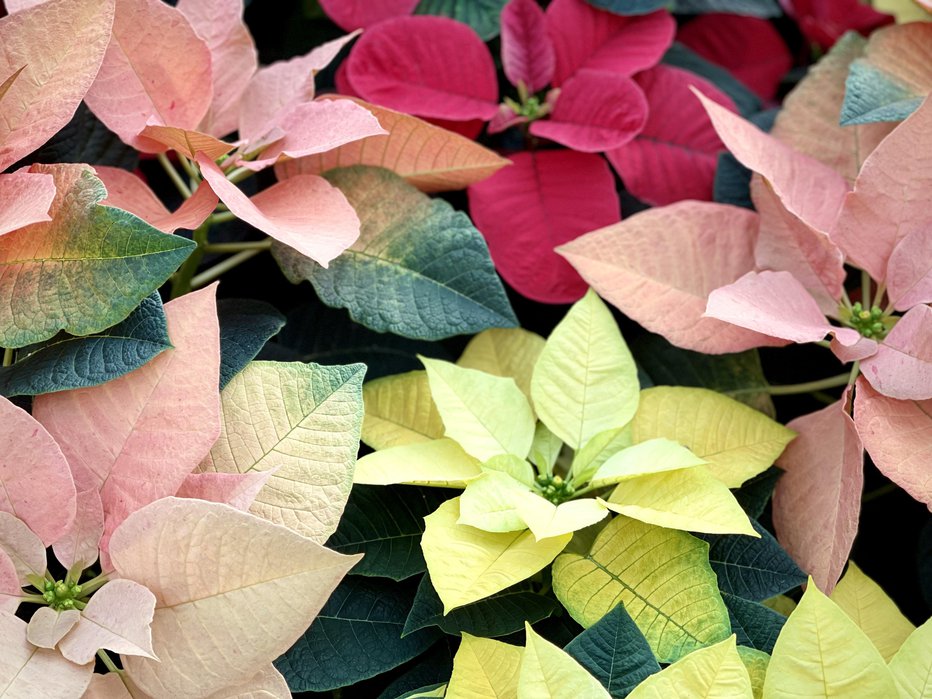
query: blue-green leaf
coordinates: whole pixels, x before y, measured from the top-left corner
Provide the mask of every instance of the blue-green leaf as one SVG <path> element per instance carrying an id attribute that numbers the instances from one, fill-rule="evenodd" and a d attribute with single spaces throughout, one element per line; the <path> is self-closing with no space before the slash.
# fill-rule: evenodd
<path id="1" fill-rule="evenodd" d="M 772 653 L 775 642 L 786 621 L 786 617 L 775 611 L 761 604 L 732 595 L 723 592 L 723 599 L 728 609 L 733 631 L 736 635 L 738 644 L 756 649 L 768 653 Z"/>
<path id="2" fill-rule="evenodd" d="M 356 485 L 352 491 L 337 529 L 326 544 L 330 548 L 344 554 L 365 553 L 364 557 L 353 569 L 352 574 L 403 580 L 427 569 L 420 546 L 420 540 L 424 530 L 424 518 L 449 498 L 451 493 L 444 489 L 403 486 L 378 486 Z"/>
<path id="3" fill-rule="evenodd" d="M 491 260 L 486 243 L 465 213 L 454 210 L 446 201 L 430 198 L 385 168 L 358 166 L 328 171 L 327 178 L 342 191 L 361 219 L 360 239 L 325 268 L 284 245 L 273 243 L 272 251 L 287 277 L 294 282 L 309 279 L 322 300 L 329 305 L 348 308 L 352 318 L 373 330 L 420 339 L 439 339 L 459 334 L 475 333 L 490 327 L 513 327 L 518 323 Z"/>
<path id="4" fill-rule="evenodd" d="M 725 13 L 736 14 L 767 18 L 780 16 L 782 12 L 777 0 L 675 0 L 675 12 L 685 14 Z"/>
<path id="5" fill-rule="evenodd" d="M 487 41 L 497 36 L 500 31 L 500 14 L 507 0 L 420 0 L 416 8 L 416 14 L 437 15 L 449 17 L 469 25 L 476 31 L 483 40 Z"/>
<path id="6" fill-rule="evenodd" d="M 845 96 L 841 112 L 840 124 L 845 125 L 863 124 L 877 122 L 901 121 L 911 114 L 921 103 L 926 95 L 920 95 L 888 73 L 863 60 L 856 60 L 851 65 L 846 82 Z"/>
<path id="7" fill-rule="evenodd" d="M 153 292 L 124 321 L 101 333 L 86 337 L 60 336 L 36 348 L 30 354 L 28 348 L 18 353 L 24 356 L 11 366 L 0 368 L 0 396 L 33 395 L 93 386 L 115 379 L 143 365 L 171 346 L 162 305 L 158 292 Z"/>
<path id="8" fill-rule="evenodd" d="M 623 606 L 619 603 L 597 623 L 586 630 L 566 646 L 565 650 L 599 680 L 613 697 L 624 697 L 649 675 L 660 671 L 660 667 L 646 640 Z"/>
<path id="9" fill-rule="evenodd" d="M 452 674 L 454 652 L 449 643 L 455 639 L 444 636 L 426 652 L 417 658 L 401 675 L 397 677 L 383 690 L 377 699 L 400 699 L 411 692 L 417 690 L 447 682 Z"/>
<path id="10" fill-rule="evenodd" d="M 759 519 L 772 497 L 775 486 L 783 471 L 776 467 L 772 467 L 742 484 L 741 488 L 732 492 L 741 506 L 752 520 Z"/>
<path id="11" fill-rule="evenodd" d="M 525 621 L 532 624 L 548 617 L 561 608 L 555 600 L 535 592 L 529 583 L 523 582 L 476 602 L 454 609 L 444 617 L 443 604 L 425 573 L 421 581 L 403 632 L 405 636 L 420 629 L 435 626 L 452 635 L 459 635 L 463 632 L 488 638 L 500 637 L 523 629 Z"/>
<path id="12" fill-rule="evenodd" d="M 671 10 L 675 7 L 676 0 L 585 0 L 591 5 L 600 9 L 620 15 L 635 15 L 646 14 L 659 9 L 667 9 Z"/>
<path id="13" fill-rule="evenodd" d="M 244 369 L 247 364 L 254 359 L 269 339 L 280 331 L 285 322 L 285 317 L 269 304 L 257 300 L 247 299 L 222 299 L 217 302 L 220 336 L 221 361 L 220 370 L 220 390 L 224 388 L 235 375 Z"/>
<path id="14" fill-rule="evenodd" d="M 771 534 L 757 522 L 752 521 L 755 530 L 761 535 L 760 539 L 738 535 L 721 535 L 695 534 L 710 544 L 709 561 L 718 578 L 719 586 L 723 592 L 754 601 L 760 601 L 785 592 L 806 582 L 806 576 Z"/>
<path id="15" fill-rule="evenodd" d="M 401 639 L 401 631 L 414 594 L 414 585 L 366 578 L 350 575 L 339 585 L 303 637 L 274 663 L 293 691 L 326 691 L 347 686 L 387 671 L 417 656 L 436 641 L 440 634 L 439 630 L 429 628 Z"/>

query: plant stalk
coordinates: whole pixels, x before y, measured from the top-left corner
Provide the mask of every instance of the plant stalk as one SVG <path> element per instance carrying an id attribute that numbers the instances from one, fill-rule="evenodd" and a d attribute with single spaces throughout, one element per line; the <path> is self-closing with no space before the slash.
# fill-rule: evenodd
<path id="1" fill-rule="evenodd" d="M 4 348 L 3 360 L 2 361 L 2 366 L 5 367 L 11 366 L 14 362 L 15 354 L 15 350 L 12 348 Z"/>
<path id="2" fill-rule="evenodd" d="M 171 163 L 165 153 L 159 153 L 157 159 L 175 186 L 185 199 L 191 198 L 192 194 L 191 190 Z"/>
<path id="3" fill-rule="evenodd" d="M 193 232 L 193 240 L 198 246 L 185 261 L 172 278 L 171 299 L 177 298 L 192 290 L 192 282 L 197 269 L 203 258 L 208 240 L 207 235 L 211 224 L 209 218 Z"/>
<path id="4" fill-rule="evenodd" d="M 271 238 L 266 238 L 260 241 L 220 243 L 209 243 L 204 246 L 207 253 L 234 253 L 249 250 L 266 250 L 271 248 Z"/>
<path id="5" fill-rule="evenodd" d="M 213 281 L 223 274 L 264 251 L 265 247 L 260 249 L 248 249 L 238 253 L 224 260 L 194 277 L 190 281 L 190 288 L 195 289 L 199 288 Z"/>
<path id="6" fill-rule="evenodd" d="M 757 393 L 766 393 L 772 395 L 792 395 L 813 392 L 847 385 L 850 378 L 850 373 L 843 373 L 835 376 L 813 381 L 795 384 L 777 385 L 745 388 L 724 392 L 729 396 Z"/>

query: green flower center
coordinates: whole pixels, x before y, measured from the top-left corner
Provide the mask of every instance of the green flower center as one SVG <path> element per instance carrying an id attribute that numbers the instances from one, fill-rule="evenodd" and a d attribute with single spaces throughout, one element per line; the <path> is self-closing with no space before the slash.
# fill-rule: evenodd
<path id="1" fill-rule="evenodd" d="M 863 308 L 861 302 L 857 302 L 852 305 L 850 316 L 844 319 L 847 324 L 856 330 L 865 338 L 878 339 L 883 339 L 886 335 L 889 329 L 884 322 L 885 318 L 882 309 L 875 305 L 870 309 Z"/>
<path id="2" fill-rule="evenodd" d="M 536 477 L 537 488 L 541 496 L 557 506 L 572 497 L 575 493 L 576 489 L 570 480 L 565 480 L 559 475 L 552 475 L 541 474 Z"/>
<path id="3" fill-rule="evenodd" d="M 54 582 L 46 580 L 43 586 L 44 590 L 41 596 L 45 599 L 49 606 L 58 611 L 73 609 L 80 609 L 85 606 L 83 598 L 85 595 L 82 586 L 76 582 L 56 581 Z"/>

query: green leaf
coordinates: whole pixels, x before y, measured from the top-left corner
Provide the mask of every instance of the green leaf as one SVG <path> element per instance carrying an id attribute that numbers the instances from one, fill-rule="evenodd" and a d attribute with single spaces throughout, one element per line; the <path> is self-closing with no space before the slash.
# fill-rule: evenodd
<path id="1" fill-rule="evenodd" d="M 580 301 L 576 302 L 550 335 L 534 369 L 531 385 L 531 393 L 536 413 L 556 435 L 573 449 L 578 449 L 600 432 L 625 426 L 637 411 L 639 386 L 636 366 L 610 311 L 596 293 L 590 289 Z"/>
<path id="2" fill-rule="evenodd" d="M 889 699 L 898 695 L 893 678 L 882 657 L 870 640 L 844 612 L 818 589 L 810 576 L 804 596 L 786 622 L 774 648 L 764 686 L 763 699 L 798 699 L 802 697 L 857 697 L 861 699 Z"/>
<path id="3" fill-rule="evenodd" d="M 775 642 L 786 621 L 786 617 L 761 604 L 732 595 L 723 592 L 723 599 L 728 609 L 733 630 L 737 636 L 737 641 L 740 645 L 753 648 L 768 653 L 772 652 Z"/>
<path id="4" fill-rule="evenodd" d="M 765 378 L 758 351 L 752 350 L 734 354 L 708 355 L 676 347 L 659 335 L 643 335 L 633 344 L 632 349 L 636 358 L 657 385 L 672 385 L 701 387 L 730 395 L 741 402 L 745 403 L 771 417 L 775 415 L 773 404 L 766 390 L 768 383 Z M 754 388 L 761 388 L 761 392 L 754 392 Z"/>
<path id="5" fill-rule="evenodd" d="M 330 170 L 326 177 L 342 191 L 361 219 L 360 238 L 326 268 L 276 242 L 271 249 L 287 277 L 294 282 L 309 280 L 322 300 L 329 305 L 348 308 L 352 319 L 375 331 L 395 333 L 409 338 L 436 339 L 481 331 L 490 327 L 512 327 L 518 324 L 492 263 L 484 239 L 464 213 L 455 211 L 443 200 L 430 198 L 387 169 L 360 166 Z"/>
<path id="6" fill-rule="evenodd" d="M 553 468 L 562 450 L 563 442 L 542 422 L 538 421 L 535 426 L 535 433 L 529 455 L 529 459 L 538 467 L 540 473 L 552 474 Z"/>
<path id="7" fill-rule="evenodd" d="M 276 469 L 258 494 L 250 510 L 254 514 L 292 529 L 321 544 L 335 531 L 352 486 L 362 420 L 362 385 L 365 365 L 329 366 L 311 364 L 253 361 L 222 391 L 222 423 L 220 436 L 199 468 L 201 472 L 243 473 Z"/>
<path id="8" fill-rule="evenodd" d="M 478 370 L 464 368 L 448 362 L 422 358 L 426 369 L 432 398 L 443 421 L 446 436 L 458 442 L 466 452 L 483 461 L 499 455 L 508 454 L 524 457 L 529 451 L 535 434 L 535 419 L 530 404 L 513 379 L 494 376 Z"/>
<path id="9" fill-rule="evenodd" d="M 932 655 L 929 651 L 932 646 L 932 618 L 913 631 L 890 662 L 889 667 L 898 688 L 903 699 L 924 699 L 932 695 Z"/>
<path id="10" fill-rule="evenodd" d="M 765 18 L 778 17 L 783 14 L 777 0 L 675 0 L 675 12 L 685 14 L 723 13 L 738 14 Z"/>
<path id="11" fill-rule="evenodd" d="M 760 538 L 736 535 L 696 534 L 709 543 L 709 561 L 717 576 L 720 589 L 724 592 L 753 601 L 762 601 L 797 587 L 806 582 L 806 576 L 772 535 L 756 521 L 751 521 Z"/>
<path id="12" fill-rule="evenodd" d="M 580 483 L 587 483 L 609 458 L 632 445 L 632 432 L 629 424 L 628 426 L 606 430 L 595 435 L 580 449 L 574 453 L 571 469 L 573 474 L 574 480 Z"/>
<path id="13" fill-rule="evenodd" d="M 565 647 L 566 651 L 601 682 L 613 697 L 624 697 L 650 675 L 659 672 L 660 668 L 646 640 L 622 604 L 618 604 L 597 622 L 586 630 Z"/>
<path id="14" fill-rule="evenodd" d="M 590 5 L 609 12 L 620 15 L 637 15 L 646 14 L 659 9 L 672 9 L 676 0 L 586 0 Z"/>
<path id="15" fill-rule="evenodd" d="M 379 450 L 401 445 L 419 443 L 441 438 L 444 432 L 443 423 L 432 398 L 426 372 L 421 370 L 380 378 L 366 383 L 363 388 L 365 414 L 361 437 L 364 442 L 374 449 Z"/>
<path id="16" fill-rule="evenodd" d="M 422 540 L 422 548 L 432 582 L 444 604 L 444 613 L 494 594 L 530 577 L 550 563 L 572 538 L 568 535 L 536 541 L 531 531 L 492 533 L 457 523 L 460 514 L 458 498 L 446 502 L 426 519 L 426 528 Z"/>
<path id="17" fill-rule="evenodd" d="M 763 688 L 770 659 L 770 655 L 761 651 L 745 646 L 738 645 L 737 650 L 738 654 L 741 660 L 748 672 L 750 678 L 754 699 L 762 699 L 763 693 Z"/>
<path id="18" fill-rule="evenodd" d="M 864 59 L 858 59 L 851 64 L 846 82 L 845 97 L 842 107 L 840 123 L 844 125 L 851 125 L 878 122 L 901 121 L 911 114 L 922 102 L 925 95 L 919 94 L 910 86 L 902 82 L 894 76 L 873 65 Z"/>
<path id="19" fill-rule="evenodd" d="M 750 677 L 737 651 L 735 637 L 731 637 L 717 644 L 694 651 L 662 671 L 649 677 L 629 695 L 630 699 L 691 699 L 701 697 L 705 699 L 753 699 Z"/>
<path id="20" fill-rule="evenodd" d="M 61 330 L 79 336 L 100 332 L 124 320 L 147 296 L 164 283 L 192 251 L 194 243 L 178 236 L 166 235 L 133 215 L 121 210 L 98 205 L 106 196 L 106 189 L 85 165 L 38 166 L 32 171 L 53 174 L 58 192 L 49 213 L 53 220 L 18 229 L 0 237 L 0 346 L 16 348 L 48 340 Z"/>
<path id="21" fill-rule="evenodd" d="M 234 376 L 244 369 L 246 365 L 256 357 L 268 340 L 279 332 L 285 323 L 285 317 L 269 304 L 254 299 L 220 299 L 217 303 L 220 332 L 221 361 L 220 370 L 220 390 L 224 388 Z"/>
<path id="22" fill-rule="evenodd" d="M 454 666 L 447 693 L 447 699 L 516 699 L 517 695 L 518 677 L 523 653 L 522 649 L 506 643 L 489 639 L 474 637 L 466 632 L 454 659 Z"/>
<path id="23" fill-rule="evenodd" d="M 403 580 L 427 569 L 421 552 L 420 541 L 424 528 L 423 518 L 440 506 L 450 495 L 445 491 L 429 488 L 401 486 L 377 486 L 355 485 L 352 491 L 337 529 L 327 542 L 327 547 L 344 554 L 365 553 L 364 557 L 352 570 L 353 574 Z"/>
<path id="24" fill-rule="evenodd" d="M 740 489 L 733 491 L 736 499 L 751 519 L 759 519 L 763 513 L 771 499 L 777 482 L 784 472 L 777 467 L 772 467 L 743 483 Z"/>
<path id="25" fill-rule="evenodd" d="M 706 389 L 698 388 L 660 386 L 642 391 L 639 408 L 632 425 L 634 444 L 658 437 L 665 437 L 680 443 L 708 462 L 708 469 L 728 487 L 740 487 L 744 482 L 768 469 L 791 440 L 795 437 L 795 433 L 757 411 L 730 398 Z"/>
<path id="26" fill-rule="evenodd" d="M 589 699 L 610 699 L 609 695 L 597 680 L 568 654 L 536 633 L 529 624 L 525 624 L 527 640 L 521 663 L 518 685 L 519 697 L 547 697 L 551 699 L 578 699 L 582 697 Z"/>
<path id="27" fill-rule="evenodd" d="M 488 41 L 499 35 L 500 27 L 500 14 L 507 0 L 420 0 L 415 10 L 416 14 L 437 15 L 446 16 L 467 24 L 473 28 L 484 41 Z"/>
<path id="28" fill-rule="evenodd" d="M 453 667 L 453 659 L 454 653 L 450 643 L 451 639 L 443 637 L 428 650 L 411 663 L 407 669 L 393 680 L 379 695 L 377 699 L 399 699 L 407 693 L 422 688 L 445 683 L 449 680 Z"/>
<path id="29" fill-rule="evenodd" d="M 405 623 L 403 635 L 407 635 L 423 628 L 434 626 L 451 635 L 469 634 L 489 638 L 504 636 L 522 630 L 526 621 L 533 624 L 559 611 L 560 607 L 556 601 L 535 591 L 530 583 L 522 582 L 477 602 L 455 609 L 447 615 L 443 615 L 443 604 L 432 585 L 429 575 L 423 575 L 410 612 Z"/>
<path id="30" fill-rule="evenodd" d="M 414 586 L 403 583 L 389 583 L 383 580 L 349 576 L 336 589 L 306 633 L 275 664 L 287 681 L 292 691 L 326 691 L 349 685 L 385 672 L 417 656 L 435 642 L 440 632 L 429 628 L 401 639 L 404 621 L 414 593 Z"/>
<path id="31" fill-rule="evenodd" d="M 81 338 L 64 336 L 46 343 L 9 367 L 0 368 L 0 394 L 5 396 L 34 395 L 98 385 L 119 377 L 143 365 L 171 346 L 161 300 L 155 291 L 124 321 L 100 334 Z"/>
<path id="32" fill-rule="evenodd" d="M 726 638 L 731 633 L 727 610 L 719 593 L 715 576 L 708 562 L 708 544 L 684 532 L 652 526 L 623 516 L 616 516 L 597 536 L 590 550 L 584 554 L 569 552 L 559 555 L 553 565 L 553 584 L 556 595 L 576 620 L 585 627 L 592 626 L 620 601 L 641 630 L 659 662 L 672 662 L 696 649 Z"/>

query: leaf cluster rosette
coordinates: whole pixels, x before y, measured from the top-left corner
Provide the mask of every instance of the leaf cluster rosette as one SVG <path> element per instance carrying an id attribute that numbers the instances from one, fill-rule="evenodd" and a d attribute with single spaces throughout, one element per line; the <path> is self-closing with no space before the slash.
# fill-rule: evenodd
<path id="1" fill-rule="evenodd" d="M 270 664 L 304 632 L 340 580 L 359 558 L 330 551 L 321 544 L 335 528 L 349 491 L 362 414 L 361 366 L 327 367 L 245 361 L 220 395 L 220 339 L 213 285 L 166 304 L 165 313 L 172 347 L 134 372 L 95 387 L 40 395 L 31 415 L 0 398 L 7 449 L 0 466 L 4 497 L 0 504 L 0 623 L 5 631 L 0 680 L 9 696 L 101 696 L 201 697 L 259 691 L 290 697 L 286 683 Z M 57 578 L 45 555 L 50 545 L 65 575 Z M 38 605 L 27 622 L 13 614 L 18 608 Z M 95 655 L 103 658 L 111 674 L 94 674 Z M 118 652 L 123 668 L 118 670 L 105 651 Z M 329 435 L 325 449 L 315 442 L 319 434 Z M 246 415 L 237 409 L 245 402 L 251 406 Z M 287 395 L 271 387 L 289 386 Z M 282 483 L 291 491 L 283 499 Z"/>

